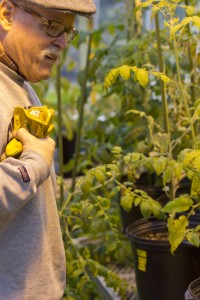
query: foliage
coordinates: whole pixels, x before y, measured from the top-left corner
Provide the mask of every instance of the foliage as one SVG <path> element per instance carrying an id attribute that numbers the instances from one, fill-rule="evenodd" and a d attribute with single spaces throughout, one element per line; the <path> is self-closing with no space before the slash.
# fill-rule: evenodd
<path id="1" fill-rule="evenodd" d="M 148 171 L 155 172 L 158 176 L 162 176 L 163 188 L 170 201 L 163 208 L 160 203 L 148 196 L 145 192 L 130 188 L 118 181 L 118 186 L 126 190 L 122 198 L 121 203 L 125 210 L 130 210 L 133 204 L 136 206 L 140 205 L 141 211 L 144 217 L 148 217 L 152 214 L 158 218 L 164 217 L 167 218 L 169 233 L 169 240 L 171 244 L 171 251 L 174 252 L 181 242 L 186 239 L 197 247 L 200 243 L 198 233 L 199 227 L 192 229 L 189 228 L 189 217 L 194 214 L 195 210 L 199 205 L 199 136 L 197 131 L 199 118 L 199 100 L 192 99 L 193 93 L 189 92 L 187 87 L 184 83 L 184 79 L 180 63 L 180 51 L 183 41 L 189 37 L 192 41 L 191 30 L 191 25 L 200 28 L 200 17 L 197 15 L 199 11 L 189 6 L 181 4 L 181 1 L 146 1 L 141 4 L 142 7 L 152 6 L 152 11 L 154 18 L 158 12 L 163 14 L 165 27 L 168 31 L 168 36 L 169 42 L 173 45 L 174 57 L 176 68 L 173 73 L 168 76 L 167 73 L 152 71 L 152 66 L 150 69 L 124 65 L 111 70 L 105 80 L 105 89 L 108 91 L 112 84 L 115 84 L 119 74 L 125 80 L 129 79 L 133 70 L 135 79 L 144 87 L 148 86 L 150 73 L 162 80 L 161 88 L 163 92 L 162 103 L 165 109 L 163 116 L 164 122 L 164 128 L 159 124 L 155 125 L 156 123 L 151 116 L 145 114 L 145 112 L 133 110 L 127 113 L 131 112 L 147 119 L 153 148 L 151 152 L 147 155 L 133 152 L 123 155 L 120 148 L 118 155 L 123 163 L 128 164 L 134 174 L 144 168 Z M 191 190 L 186 194 L 176 196 L 176 192 L 181 180 L 186 177 L 191 183 Z M 182 119 L 183 123 L 178 125 L 178 131 L 182 132 L 182 136 L 174 134 L 173 120 L 174 115 L 168 114 L 168 108 L 173 107 L 173 112 L 180 112 L 174 117 Z M 176 10 L 178 6 L 184 9 L 190 16 L 180 20 L 176 15 Z M 189 75 L 191 79 L 190 84 L 196 86 L 191 74 L 195 70 L 190 68 Z M 186 148 L 188 136 L 185 141 L 185 138 L 188 134 L 192 140 L 193 146 L 189 143 Z M 173 85 L 173 92 L 179 97 L 172 99 L 170 90 Z M 158 40 L 158 54 L 162 54 Z M 169 101 L 166 101 L 166 94 Z M 174 101 L 170 105 L 170 100 Z"/>
<path id="2" fill-rule="evenodd" d="M 112 287 L 124 300 L 127 288 L 127 282 L 123 280 L 116 274 L 109 270 L 109 264 L 115 263 L 125 265 L 131 258 L 131 253 L 130 246 L 120 229 L 118 213 L 116 213 L 116 208 L 112 204 L 113 198 L 116 198 L 117 190 L 113 190 L 106 198 L 107 185 L 111 182 L 110 178 L 106 183 L 106 176 L 104 173 L 105 169 L 97 168 L 94 175 L 92 169 L 87 175 L 87 180 L 81 183 L 81 189 L 79 188 L 73 193 L 68 193 L 68 196 L 59 213 L 61 218 L 63 234 L 65 244 L 66 254 L 68 264 L 67 269 L 67 280 L 66 299 L 102 299 L 95 283 L 99 276 L 104 278 L 107 286 Z M 97 186 L 92 191 L 90 182 L 96 180 Z M 104 190 L 104 197 L 101 196 Z M 98 189 L 98 194 L 94 193 Z"/>

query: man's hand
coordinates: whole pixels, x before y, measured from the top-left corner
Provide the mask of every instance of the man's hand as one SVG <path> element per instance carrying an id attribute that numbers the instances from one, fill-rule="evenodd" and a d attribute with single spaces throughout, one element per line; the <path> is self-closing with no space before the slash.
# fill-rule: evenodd
<path id="1" fill-rule="evenodd" d="M 42 156 L 46 161 L 50 169 L 54 154 L 55 148 L 55 144 L 54 140 L 49 137 L 39 139 L 32 135 L 24 128 L 20 128 L 19 130 L 13 133 L 13 137 L 14 137 L 21 141 L 23 145 L 23 151 L 27 150 L 31 150 L 36 152 Z"/>

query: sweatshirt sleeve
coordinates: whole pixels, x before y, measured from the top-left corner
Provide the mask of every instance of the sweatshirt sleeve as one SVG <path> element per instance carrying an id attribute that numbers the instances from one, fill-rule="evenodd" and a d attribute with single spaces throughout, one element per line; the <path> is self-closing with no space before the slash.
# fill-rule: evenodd
<path id="1" fill-rule="evenodd" d="M 50 170 L 46 162 L 38 153 L 31 151 L 27 150 L 22 153 L 20 159 L 10 158 L 12 157 L 6 159 L 0 163 L 0 215 L 11 214 L 18 210 L 30 200 L 34 196 L 37 191 L 38 187 L 48 178 L 50 174 Z"/>

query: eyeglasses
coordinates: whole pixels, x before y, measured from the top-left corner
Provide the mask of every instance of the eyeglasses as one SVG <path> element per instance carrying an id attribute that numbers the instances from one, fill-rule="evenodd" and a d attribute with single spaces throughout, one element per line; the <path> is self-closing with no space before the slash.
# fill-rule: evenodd
<path id="1" fill-rule="evenodd" d="M 17 4 L 13 1 L 11 2 L 17 7 L 22 9 L 26 12 L 30 14 L 34 15 L 38 17 L 45 23 L 43 27 L 43 29 L 47 35 L 53 38 L 56 38 L 60 36 L 65 32 L 67 36 L 67 40 L 68 44 L 70 42 L 77 36 L 78 32 L 75 28 L 68 28 L 61 23 L 57 21 L 51 20 L 49 20 L 38 13 L 29 8 L 27 8 L 22 5 Z"/>

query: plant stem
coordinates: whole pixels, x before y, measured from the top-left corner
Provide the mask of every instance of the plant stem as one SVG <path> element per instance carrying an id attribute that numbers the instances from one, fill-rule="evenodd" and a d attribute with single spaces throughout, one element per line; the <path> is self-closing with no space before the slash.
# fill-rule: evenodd
<path id="1" fill-rule="evenodd" d="M 189 43 L 188 48 L 188 53 L 190 66 L 190 70 L 192 70 L 190 77 L 191 79 L 191 83 L 190 88 L 192 101 L 194 102 L 196 98 L 194 84 L 195 86 L 195 75 L 193 74 L 194 66 L 193 60 L 192 57 L 192 53 L 191 46 Z M 188 24 L 187 27 L 188 33 L 191 37 L 191 34 L 190 25 Z M 185 0 L 185 4 L 188 6 L 189 5 L 189 1 L 187 0 Z"/>
<path id="2" fill-rule="evenodd" d="M 178 83 L 180 90 L 183 101 L 189 121 L 191 132 L 192 137 L 195 149 L 198 149 L 196 138 L 195 132 L 192 120 L 190 113 L 189 107 L 187 101 L 183 87 L 182 81 L 181 78 L 180 66 L 179 62 L 178 51 L 178 45 L 175 39 L 174 40 L 174 48 L 176 63 L 177 73 L 178 79 Z"/>
<path id="3" fill-rule="evenodd" d="M 87 79 L 89 67 L 89 60 L 91 49 L 92 37 L 92 33 L 89 34 L 88 43 L 88 47 L 86 61 L 86 65 L 83 79 L 82 86 L 81 100 L 80 102 L 79 117 L 78 126 L 76 140 L 75 148 L 74 167 L 72 173 L 72 179 L 71 192 L 73 192 L 75 188 L 78 162 L 80 146 L 81 132 L 83 124 L 84 108 L 85 102 L 86 104 L 87 94 Z"/>
<path id="4" fill-rule="evenodd" d="M 69 203 L 73 197 L 73 196 L 81 194 L 81 191 L 78 192 L 70 193 L 69 193 L 67 198 L 63 204 L 63 205 L 60 211 L 59 210 L 59 215 L 62 216 L 64 211 Z"/>
<path id="5" fill-rule="evenodd" d="M 168 105 L 166 97 L 166 84 L 162 81 L 160 81 L 161 89 L 162 104 L 163 112 L 163 124 L 165 133 L 169 136 L 170 141 L 169 145 L 169 149 L 168 154 L 169 158 L 172 158 L 172 150 L 171 139 L 169 122 L 168 109 Z M 160 33 L 159 19 L 159 15 L 160 14 L 156 13 L 155 18 L 156 31 L 157 45 L 157 49 L 159 66 L 159 70 L 162 74 L 164 72 L 163 57 L 161 44 Z M 172 178 L 172 182 L 169 186 L 169 194 L 170 200 L 173 200 L 175 195 L 174 188 L 173 180 Z"/>
<path id="6" fill-rule="evenodd" d="M 58 120 L 58 149 L 59 155 L 58 153 L 59 159 L 59 176 L 63 179 L 64 172 L 63 169 L 63 146 L 62 127 L 62 113 L 61 94 L 61 67 L 60 63 L 57 67 L 56 72 L 56 84 L 57 98 L 57 102 Z M 60 185 L 60 195 L 61 207 L 64 201 L 64 187 L 62 182 Z"/>
<path id="7" fill-rule="evenodd" d="M 59 213 L 59 214 L 61 217 L 63 213 L 67 206 L 74 196 L 80 195 L 84 195 L 83 194 L 81 190 L 77 191 L 76 191 L 72 193 L 68 193 L 68 196 L 63 205 Z M 91 188 L 90 192 L 92 193 L 101 188 L 104 187 L 110 183 L 114 181 L 115 177 L 115 175 L 114 175 L 106 181 L 105 180 L 104 184 L 100 184 L 95 186 L 96 187 Z"/>
<path id="8" fill-rule="evenodd" d="M 163 116 L 164 116 L 163 120 L 164 124 L 164 131 L 170 136 L 169 122 L 168 111 L 168 106 L 166 96 L 166 87 L 164 82 L 162 81 L 160 81 L 161 87 L 162 104 L 163 112 Z M 159 67 L 159 71 L 163 73 L 164 69 L 163 62 L 163 58 L 161 45 L 160 34 L 159 17 L 158 12 L 155 17 L 156 32 L 157 44 L 157 48 Z"/>
<path id="9" fill-rule="evenodd" d="M 134 36 L 132 35 L 138 34 L 139 30 L 140 32 L 139 25 L 137 22 L 137 13 L 135 16 L 135 20 L 133 17 L 133 12 L 136 4 L 136 0 L 125 0 L 126 18 L 126 25 L 127 37 L 127 41 L 128 41 Z"/>
<path id="10" fill-rule="evenodd" d="M 91 192 L 91 196 L 97 204 L 102 212 L 104 217 L 108 224 L 110 228 L 115 234 L 117 237 L 116 231 L 114 227 L 110 221 L 108 216 L 105 211 L 97 197 L 92 193 Z"/>
<path id="11" fill-rule="evenodd" d="M 65 222 L 65 234 L 70 244 L 73 248 L 77 256 L 79 263 L 80 264 L 85 276 L 86 276 L 88 281 L 90 281 L 90 278 L 86 269 L 87 261 L 81 254 L 78 248 L 78 246 L 74 241 L 70 234 L 68 225 L 66 221 Z"/>

